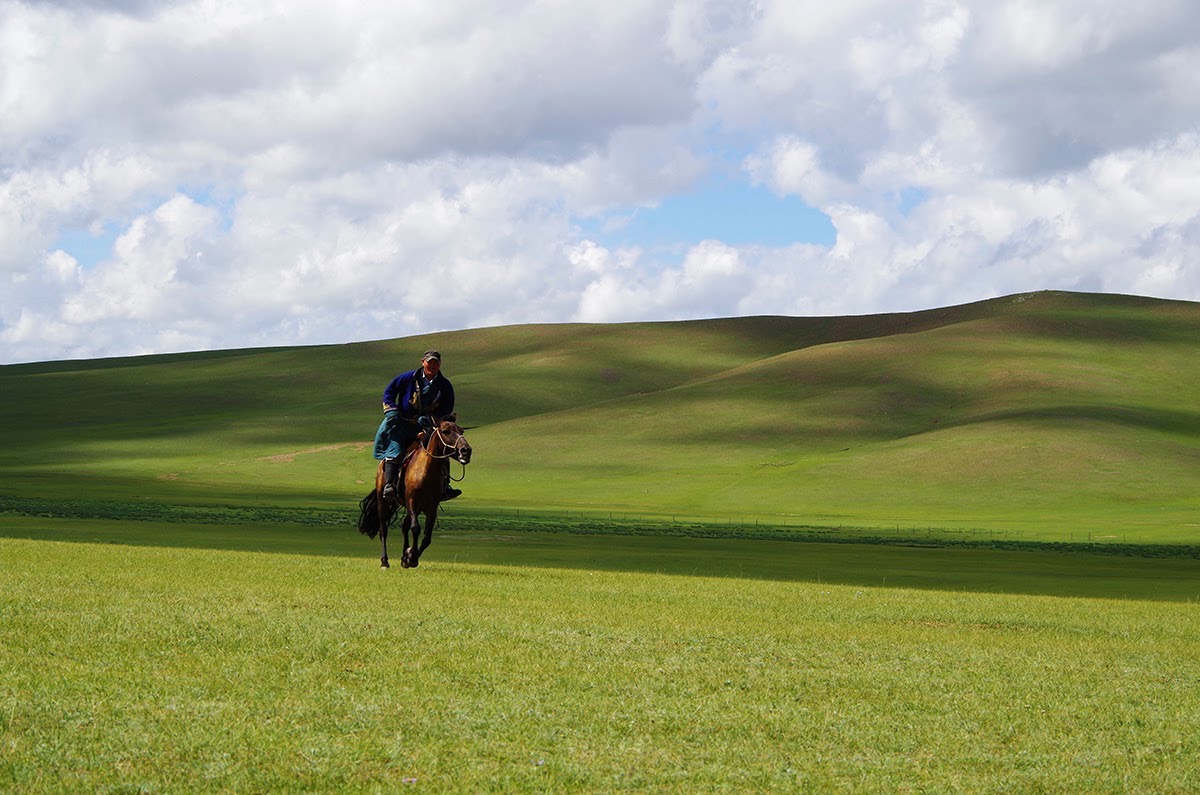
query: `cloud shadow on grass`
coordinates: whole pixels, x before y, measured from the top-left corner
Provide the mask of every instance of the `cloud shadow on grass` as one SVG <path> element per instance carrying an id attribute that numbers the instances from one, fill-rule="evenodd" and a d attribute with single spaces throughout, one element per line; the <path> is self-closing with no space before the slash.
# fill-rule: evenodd
<path id="1" fill-rule="evenodd" d="M 532 531 L 479 531 L 466 522 L 461 529 L 439 530 L 423 561 L 422 572 L 449 566 L 464 577 L 481 566 L 549 568 L 696 577 L 741 578 L 839 586 L 1068 597 L 1200 602 L 1200 559 L 1183 547 L 1175 557 L 1160 558 L 1073 550 L 1066 544 L 1057 548 L 999 549 L 982 546 L 934 546 L 910 543 L 844 543 L 816 541 Z M 85 544 L 93 543 L 270 554 L 361 558 L 365 575 L 378 568 L 379 543 L 359 534 L 351 525 L 311 526 L 276 522 L 268 525 L 141 522 L 110 519 L 70 519 L 0 514 L 0 538 Z M 394 531 L 389 540 L 393 550 L 401 547 L 400 535 Z M 86 547 L 80 546 L 80 566 L 87 566 Z M 396 570 L 399 576 L 420 576 Z"/>

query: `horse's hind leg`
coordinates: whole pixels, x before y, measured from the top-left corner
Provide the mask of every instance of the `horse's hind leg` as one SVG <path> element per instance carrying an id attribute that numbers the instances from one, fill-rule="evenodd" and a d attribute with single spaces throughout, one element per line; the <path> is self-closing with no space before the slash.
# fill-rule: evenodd
<path id="1" fill-rule="evenodd" d="M 381 568 L 389 568 L 390 566 L 387 550 L 387 538 L 389 519 L 388 505 L 385 499 L 381 495 L 381 490 L 377 499 L 377 510 L 379 518 L 379 534 L 381 541 Z"/>
<path id="2" fill-rule="evenodd" d="M 384 478 L 384 470 L 383 461 L 379 461 L 376 472 L 374 498 L 374 504 L 378 527 L 378 533 L 381 544 L 381 568 L 390 568 L 387 550 L 387 535 L 390 518 L 389 510 L 390 506 L 389 501 L 383 496 Z"/>

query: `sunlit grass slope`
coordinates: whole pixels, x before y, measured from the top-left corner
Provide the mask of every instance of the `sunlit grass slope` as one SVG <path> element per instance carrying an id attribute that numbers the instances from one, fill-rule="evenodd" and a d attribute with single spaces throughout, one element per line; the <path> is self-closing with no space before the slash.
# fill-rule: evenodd
<path id="1" fill-rule="evenodd" d="M 443 350 L 475 452 L 460 510 L 532 506 L 584 511 L 723 517 L 744 515 L 824 525 L 990 527 L 1051 539 L 1082 530 L 1120 540 L 1195 542 L 1200 538 L 1200 369 L 1194 365 L 1200 334 L 1200 304 L 1069 293 L 1035 293 L 925 312 L 845 318 L 746 318 L 668 323 L 535 325 L 474 330 L 381 342 L 0 367 L 1 493 L 40 497 L 62 493 L 64 475 L 74 496 L 179 503 L 352 504 L 362 492 L 374 466 L 368 449 L 384 384 L 432 345 Z"/>
<path id="2" fill-rule="evenodd" d="M 573 496 L 576 505 L 605 504 L 630 511 L 647 502 L 671 512 L 778 513 L 815 521 L 1014 525 L 1050 530 L 1067 524 L 1125 536 L 1152 527 L 1178 540 L 1199 538 L 1200 505 L 1194 487 L 1200 474 L 1200 370 L 1194 363 L 1200 335 L 1200 316 L 1195 307 L 1082 297 L 1040 295 L 1009 310 L 930 330 L 807 347 L 760 360 L 680 387 L 545 418 L 525 418 L 479 435 L 486 442 L 499 433 L 528 440 L 512 452 L 488 485 L 522 503 L 540 488 L 527 475 L 550 456 L 559 462 L 548 490 Z M 538 438 L 546 427 L 557 429 L 546 442 Z"/>

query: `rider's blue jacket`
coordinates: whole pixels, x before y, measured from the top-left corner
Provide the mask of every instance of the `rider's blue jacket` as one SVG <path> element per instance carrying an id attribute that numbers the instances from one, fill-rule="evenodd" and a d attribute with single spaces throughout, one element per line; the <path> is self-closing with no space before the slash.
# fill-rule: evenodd
<path id="1" fill-rule="evenodd" d="M 401 417 L 414 422 L 418 416 L 427 415 L 440 418 L 453 413 L 455 400 L 454 392 L 451 382 L 439 372 L 431 379 L 425 377 L 422 367 L 412 371 L 401 374 L 391 381 L 383 393 L 383 402 L 385 409 L 398 409 Z"/>

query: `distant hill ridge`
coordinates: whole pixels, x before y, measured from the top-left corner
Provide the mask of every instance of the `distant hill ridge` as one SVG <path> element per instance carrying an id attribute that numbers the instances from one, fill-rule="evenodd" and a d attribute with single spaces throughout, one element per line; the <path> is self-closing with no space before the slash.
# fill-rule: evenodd
<path id="1" fill-rule="evenodd" d="M 1200 453 L 1200 375 L 1194 361 L 1200 337 L 1200 303 L 1065 292 L 1035 292 L 919 312 L 823 318 L 761 317 L 610 324 L 540 324 L 466 330 L 363 343 L 188 353 L 0 366 L 0 418 L 6 437 L 0 453 L 0 492 L 28 496 L 53 494 L 55 473 L 68 474 L 80 494 L 171 502 L 324 501 L 335 505 L 357 490 L 370 461 L 364 448 L 379 418 L 379 395 L 387 381 L 432 345 L 442 349 L 477 456 L 466 493 L 476 506 L 534 506 L 717 516 L 746 511 L 829 524 L 935 523 L 942 526 L 1105 527 L 1149 533 L 1148 541 L 1195 541 Z"/>

